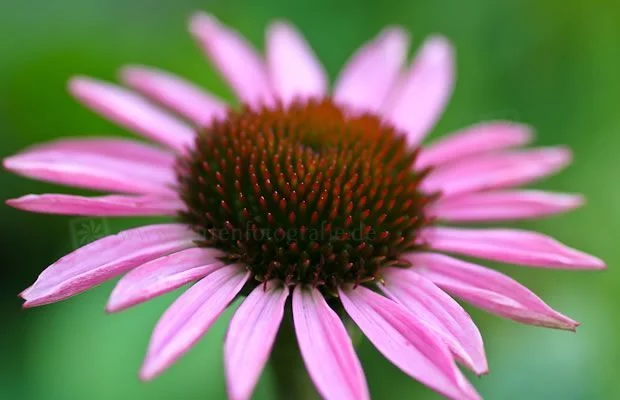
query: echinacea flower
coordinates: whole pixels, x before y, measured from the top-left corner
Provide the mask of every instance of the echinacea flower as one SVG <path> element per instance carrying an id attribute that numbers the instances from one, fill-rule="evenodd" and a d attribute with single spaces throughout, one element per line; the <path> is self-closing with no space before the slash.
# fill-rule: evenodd
<path id="1" fill-rule="evenodd" d="M 274 345 L 281 323 L 292 323 L 304 364 L 319 393 L 327 399 L 369 399 L 365 376 L 342 319 L 352 320 L 385 357 L 407 374 L 452 399 L 475 399 L 479 397 L 457 366 L 456 361 L 480 375 L 488 371 L 483 342 L 476 325 L 451 295 L 495 314 L 528 324 L 572 330 L 578 323 L 551 308 L 529 290 L 504 274 L 453 256 L 463 256 L 534 267 L 601 269 L 604 262 L 539 233 L 513 229 L 447 227 L 445 223 L 491 222 L 540 217 L 570 210 L 583 203 L 580 196 L 514 188 L 559 171 L 570 162 L 570 150 L 559 147 L 518 150 L 532 139 L 528 126 L 500 121 L 479 123 L 425 146 L 420 143 L 438 119 L 452 91 L 454 53 L 448 41 L 438 36 L 427 40 L 407 67 L 408 35 L 399 28 L 387 28 L 353 55 L 329 92 L 327 75 L 306 42 L 290 25 L 279 22 L 269 26 L 264 58 L 237 34 L 210 16 L 201 13 L 191 18 L 191 33 L 240 98 L 241 107 L 230 107 L 211 94 L 171 74 L 146 67 L 126 67 L 121 75 L 126 88 L 82 76 L 70 80 L 69 91 L 87 107 L 159 145 L 116 138 L 69 138 L 38 145 L 4 160 L 4 167 L 22 176 L 115 194 L 91 197 L 57 194 L 30 195 L 7 201 L 11 206 L 28 211 L 85 216 L 172 216 L 178 222 L 135 228 L 94 241 L 55 262 L 22 294 L 27 308 L 63 300 L 124 273 L 110 297 L 107 310 L 117 312 L 195 281 L 167 310 L 156 325 L 140 375 L 149 380 L 166 369 L 204 335 L 226 307 L 237 297 L 246 296 L 230 322 L 224 348 L 228 389 L 231 399 L 249 398 Z"/>

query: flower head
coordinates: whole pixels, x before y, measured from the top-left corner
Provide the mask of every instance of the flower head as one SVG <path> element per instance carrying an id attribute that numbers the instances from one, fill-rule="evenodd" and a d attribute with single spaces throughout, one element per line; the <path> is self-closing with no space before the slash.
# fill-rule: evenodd
<path id="1" fill-rule="evenodd" d="M 569 210 L 582 203 L 580 196 L 514 188 L 554 173 L 570 163 L 570 151 L 562 147 L 515 151 L 532 139 L 527 126 L 497 121 L 477 124 L 426 146 L 421 143 L 442 112 L 453 87 L 453 50 L 443 37 L 428 38 L 409 66 L 405 65 L 409 37 L 399 28 L 388 28 L 353 55 L 329 93 L 325 72 L 304 39 L 287 23 L 275 23 L 268 28 L 265 59 L 238 35 L 211 16 L 199 14 L 191 19 L 191 32 L 241 100 L 241 107 L 229 107 L 212 95 L 171 74 L 145 67 L 125 67 L 121 77 L 129 89 L 89 78 L 73 78 L 69 84 L 71 93 L 89 108 L 160 145 L 113 138 L 62 139 L 34 147 L 4 160 L 5 168 L 31 178 L 113 193 L 94 197 L 53 194 L 31 195 L 7 201 L 13 207 L 38 212 L 90 216 L 172 216 L 177 222 L 130 229 L 89 243 L 49 266 L 22 295 L 26 308 L 62 300 L 122 274 L 106 308 L 114 313 L 193 282 L 160 319 L 153 334 L 141 375 L 149 380 L 167 368 L 203 336 L 225 308 L 238 296 L 246 296 L 230 323 L 224 349 L 229 394 L 234 399 L 249 398 L 272 349 L 279 328 L 289 309 L 305 367 L 321 395 L 330 399 L 363 399 L 369 397 L 363 371 L 341 318 L 350 318 L 386 358 L 406 373 L 451 399 L 479 398 L 456 365 L 457 361 L 480 375 L 488 371 L 481 335 L 469 316 L 451 295 L 495 314 L 524 323 L 573 330 L 578 323 L 552 309 L 529 290 L 503 274 L 443 253 L 536 267 L 603 269 L 602 261 L 541 234 L 514 229 L 446 227 L 444 223 L 487 222 L 539 217 Z M 161 105 L 177 113 L 180 118 L 161 109 Z"/>

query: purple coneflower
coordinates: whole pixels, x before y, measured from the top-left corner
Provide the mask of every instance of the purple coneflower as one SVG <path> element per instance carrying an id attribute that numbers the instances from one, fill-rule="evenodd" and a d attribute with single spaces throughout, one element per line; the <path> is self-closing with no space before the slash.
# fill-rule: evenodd
<path id="1" fill-rule="evenodd" d="M 480 331 L 453 296 L 495 314 L 528 324 L 574 330 L 578 323 L 552 309 L 536 295 L 504 274 L 452 256 L 458 255 L 527 266 L 572 269 L 604 269 L 603 261 L 568 247 L 545 235 L 516 229 L 446 227 L 443 223 L 490 222 L 540 217 L 573 209 L 583 202 L 580 196 L 514 188 L 559 171 L 570 162 L 570 150 L 560 147 L 517 150 L 531 140 L 529 127 L 509 122 L 483 122 L 424 146 L 420 143 L 438 119 L 453 89 L 453 50 L 445 38 L 428 38 L 409 66 L 405 66 L 409 36 L 399 28 L 387 28 L 353 55 L 329 92 L 327 75 L 306 42 L 289 24 L 275 23 L 268 28 L 265 59 L 237 34 L 210 16 L 200 13 L 191 19 L 191 32 L 244 104 L 232 109 L 212 95 L 175 76 L 150 68 L 130 66 L 122 70 L 122 80 L 130 89 L 80 76 L 69 81 L 70 92 L 83 104 L 107 118 L 154 141 L 161 147 L 119 138 L 69 138 L 38 145 L 4 160 L 5 168 L 27 177 L 115 194 L 91 197 L 57 194 L 30 195 L 7 201 L 11 206 L 28 211 L 85 216 L 173 216 L 177 222 L 130 229 L 92 242 L 55 262 L 22 295 L 26 308 L 63 300 L 124 273 L 109 299 L 107 311 L 117 312 L 195 281 L 166 311 L 155 328 L 140 376 L 149 380 L 167 368 L 201 338 L 226 307 L 239 296 L 245 297 L 230 323 L 224 347 L 228 391 L 232 399 L 249 398 L 280 332 L 294 332 L 304 364 L 319 393 L 326 399 L 367 399 L 369 395 L 363 371 L 343 322 L 351 320 L 385 357 L 407 374 L 451 399 L 475 399 L 480 397 L 458 369 L 456 361 L 480 375 L 488 371 Z M 162 105 L 178 115 L 161 110 Z"/>

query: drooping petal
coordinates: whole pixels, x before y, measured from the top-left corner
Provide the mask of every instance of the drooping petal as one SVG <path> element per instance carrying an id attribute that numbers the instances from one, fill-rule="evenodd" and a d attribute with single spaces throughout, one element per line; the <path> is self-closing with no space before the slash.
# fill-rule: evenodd
<path id="1" fill-rule="evenodd" d="M 418 145 L 433 127 L 443 111 L 452 92 L 454 81 L 454 57 L 452 45 L 443 37 L 433 37 L 425 41 L 415 58 L 410 69 L 400 85 L 396 88 L 392 99 L 388 100 L 384 114 L 396 127 L 406 132 L 408 144 Z"/>
<path id="2" fill-rule="evenodd" d="M 499 272 L 474 264 L 453 258 L 445 255 L 430 253 L 413 253 L 405 258 L 413 264 L 417 273 L 424 276 L 449 293 L 491 313 L 523 323 L 553 328 L 573 330 L 577 327 L 578 323 L 554 310 L 528 289 L 511 278 Z"/>
<path id="3" fill-rule="evenodd" d="M 148 261 L 178 251 L 195 246 L 194 241 L 199 240 L 199 236 L 189 230 L 185 224 L 160 224 L 126 230 L 114 235 L 107 236 L 80 248 L 60 259 L 43 271 L 33 285 L 19 295 L 25 300 L 24 306 L 29 307 L 47 304 L 65 299 L 74 295 L 80 293 Z"/>
<path id="4" fill-rule="evenodd" d="M 370 399 L 363 371 L 346 330 L 336 313 L 331 309 L 319 291 L 313 288 L 304 289 L 297 285 L 293 294 L 293 316 L 296 335 L 304 362 L 311 377 L 321 396 L 328 400 L 337 399 L 345 400 Z"/>
<path id="5" fill-rule="evenodd" d="M 426 146 L 420 154 L 416 163 L 416 167 L 421 168 L 445 164 L 461 158 L 524 145 L 530 142 L 532 138 L 531 128 L 525 125 L 508 122 L 496 121 L 480 123 L 448 135 Z"/>
<path id="6" fill-rule="evenodd" d="M 403 371 L 438 392 L 452 399 L 478 399 L 478 395 L 457 367 L 446 344 L 422 322 L 417 320 L 413 315 L 402 306 L 364 287 L 360 286 L 354 289 L 339 289 L 341 301 L 346 311 L 367 337 L 384 356 Z"/>
<path id="7" fill-rule="evenodd" d="M 266 54 L 268 67 L 272 84 L 276 93 L 286 104 L 297 98 L 323 97 L 327 90 L 327 78 L 324 70 L 310 46 L 296 29 L 290 25 L 283 22 L 277 22 L 270 25 L 266 36 Z"/>
<path id="8" fill-rule="evenodd" d="M 378 36 L 358 50 L 350 59 L 342 71 L 334 87 L 334 98 L 337 103 L 346 105 L 362 111 L 377 112 L 386 100 L 389 92 L 395 84 L 407 55 L 409 40 L 408 34 L 401 28 L 396 27 L 383 30 Z"/>
<path id="9" fill-rule="evenodd" d="M 3 160 L 4 167 L 13 172 L 26 177 L 83 188 L 126 193 L 170 195 L 175 195 L 172 187 L 176 181 L 173 168 L 175 156 L 150 146 L 132 141 L 120 139 L 62 139 L 31 147 L 20 153 Z"/>
<path id="10" fill-rule="evenodd" d="M 224 359 L 229 397 L 235 400 L 249 399 L 269 356 L 284 313 L 284 308 L 289 291 L 287 287 L 276 281 L 269 281 L 266 286 L 260 285 L 245 299 L 231 320 L 225 340 L 224 351 Z"/>
<path id="11" fill-rule="evenodd" d="M 140 373 L 140 377 L 145 380 L 152 379 L 172 364 L 187 351 L 201 338 L 240 291 L 251 274 L 241 265 L 233 264 L 221 268 L 203 278 L 184 293 L 169 307 L 157 323 L 150 342 L 146 358 Z"/>
<path id="12" fill-rule="evenodd" d="M 441 199 L 429 206 L 428 213 L 440 219 L 455 222 L 501 221 L 543 217 L 571 210 L 583 204 L 583 199 L 581 195 L 554 193 L 532 190 L 515 190 L 511 191 L 499 191 L 472 193 Z"/>
<path id="13" fill-rule="evenodd" d="M 513 229 L 475 229 L 440 227 L 425 228 L 421 235 L 422 240 L 429 245 L 431 249 L 502 262 L 539 267 L 573 269 L 602 269 L 606 266 L 603 261 L 593 256 L 571 248 L 546 235 L 529 231 Z"/>
<path id="14" fill-rule="evenodd" d="M 225 116 L 226 106 L 222 101 L 186 80 L 164 71 L 152 68 L 139 66 L 130 66 L 123 69 L 121 73 L 123 81 L 129 86 L 145 95 L 159 102 L 187 118 L 197 125 L 202 127 L 213 119 Z"/>
<path id="15" fill-rule="evenodd" d="M 516 186 L 531 182 L 559 171 L 570 163 L 572 156 L 570 150 L 562 147 L 542 148 L 524 151 L 499 153 L 480 156 L 474 156 L 448 164 L 432 171 L 422 183 L 422 189 L 429 193 L 441 191 L 444 196 L 449 196 L 477 191 Z"/>
<path id="16" fill-rule="evenodd" d="M 117 312 L 141 303 L 178 288 L 188 283 L 199 279 L 226 265 L 226 263 L 218 259 L 224 254 L 214 248 L 200 248 L 196 247 L 187 249 L 155 259 L 139 266 L 129 272 L 117 283 L 110 297 L 106 308 L 107 312 Z"/>
<path id="17" fill-rule="evenodd" d="M 184 151 L 188 146 L 192 146 L 195 133 L 193 129 L 159 108 L 148 102 L 141 97 L 128 90 L 112 84 L 91 78 L 83 77 L 74 77 L 69 83 L 69 89 L 72 95 L 87 107 L 108 119 L 128 129 L 180 152 Z"/>
<path id="18" fill-rule="evenodd" d="M 386 268 L 381 272 L 385 282 L 381 287 L 390 298 L 406 307 L 418 320 L 427 322 L 430 328 L 440 336 L 464 364 L 479 375 L 487 372 L 488 368 L 481 334 L 469 315 L 458 303 L 429 280 L 418 274 L 411 269 L 393 268 Z"/>
<path id="19" fill-rule="evenodd" d="M 269 84 L 269 78 L 265 64 L 262 58 L 250 44 L 238 33 L 222 25 L 214 16 L 202 12 L 194 15 L 190 22 L 190 31 L 200 43 L 203 50 L 242 100 L 251 104 L 270 103 L 273 99 L 272 91 Z"/>
<path id="20" fill-rule="evenodd" d="M 33 212 L 81 216 L 173 216 L 185 208 L 184 203 L 176 197 L 168 197 L 147 195 L 139 196 L 110 195 L 93 197 L 59 194 L 47 194 L 37 195 L 32 194 L 13 199 L 6 200 L 7 204 L 18 209 Z"/>

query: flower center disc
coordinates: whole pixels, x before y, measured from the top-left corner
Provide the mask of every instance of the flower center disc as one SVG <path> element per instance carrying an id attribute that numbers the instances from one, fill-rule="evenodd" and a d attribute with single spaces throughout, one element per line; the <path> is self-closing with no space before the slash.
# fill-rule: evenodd
<path id="1" fill-rule="evenodd" d="M 408 148 L 402 134 L 373 114 L 351 115 L 328 99 L 293 102 L 291 105 L 231 110 L 225 119 L 216 119 L 199 133 L 194 149 L 178 159 L 177 170 L 180 195 L 188 207 L 180 218 L 204 236 L 204 245 L 224 250 L 228 261 L 245 263 L 258 282 L 278 278 L 290 284 L 309 284 L 331 290 L 344 283 L 362 283 L 378 278 L 382 267 L 399 263 L 399 255 L 415 248 L 416 233 L 427 222 L 422 209 L 431 200 L 417 189 L 425 173 L 413 170 L 417 150 Z"/>

